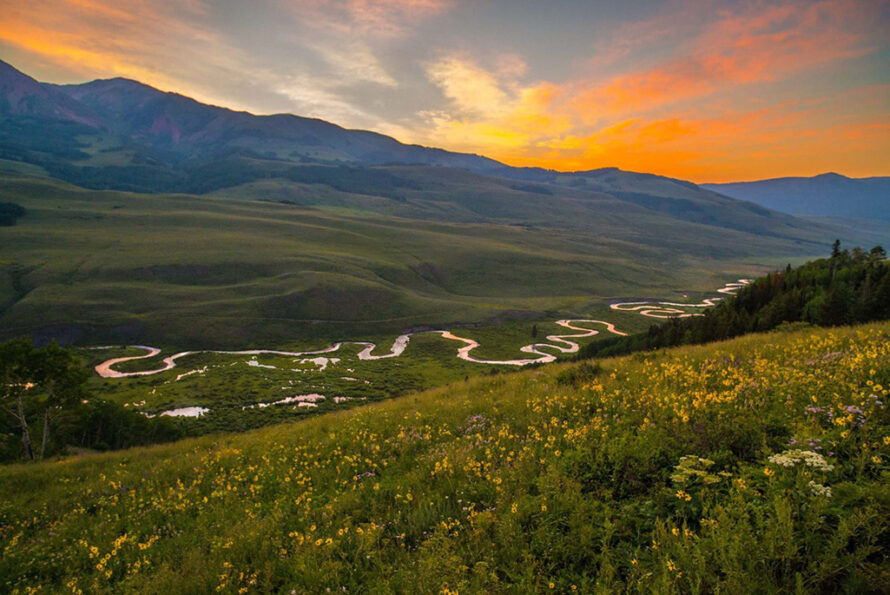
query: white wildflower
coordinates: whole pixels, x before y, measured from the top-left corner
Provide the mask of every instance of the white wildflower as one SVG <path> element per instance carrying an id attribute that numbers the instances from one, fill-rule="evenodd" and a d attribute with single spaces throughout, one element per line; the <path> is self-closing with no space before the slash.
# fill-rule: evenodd
<path id="1" fill-rule="evenodd" d="M 811 479 L 808 484 L 813 494 L 817 496 L 823 496 L 827 498 L 831 498 L 831 488 L 827 486 L 817 483 Z"/>
<path id="2" fill-rule="evenodd" d="M 814 469 L 820 471 L 828 472 L 833 470 L 833 466 L 829 464 L 822 455 L 813 451 L 795 449 L 793 450 L 787 450 L 781 453 L 770 456 L 768 460 L 772 463 L 783 467 L 790 468 L 800 464 Z"/>

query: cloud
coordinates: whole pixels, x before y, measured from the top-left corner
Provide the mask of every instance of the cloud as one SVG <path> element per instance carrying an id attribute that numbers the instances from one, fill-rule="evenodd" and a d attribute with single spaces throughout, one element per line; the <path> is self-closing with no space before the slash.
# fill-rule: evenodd
<path id="1" fill-rule="evenodd" d="M 874 50 L 874 46 L 864 32 L 870 13 L 861 9 L 861 3 L 829 1 L 813 2 L 806 1 L 763 6 L 758 2 L 739 12 L 720 11 L 716 20 L 707 24 L 686 53 L 670 58 L 651 68 L 619 74 L 604 84 L 594 86 L 573 96 L 576 107 L 598 113 L 623 113 L 651 109 L 685 100 L 706 96 L 728 87 L 773 81 L 824 64 L 864 55 Z"/>
<path id="2" fill-rule="evenodd" d="M 392 38 L 404 35 L 418 20 L 441 13 L 451 7 L 452 2 L 448 0 L 280 0 L 280 5 L 290 11 L 304 26 L 341 35 L 359 35 L 372 38 Z"/>
<path id="3" fill-rule="evenodd" d="M 334 120 L 352 126 L 380 124 L 380 116 L 370 116 L 362 106 L 347 99 L 349 89 L 370 83 L 388 89 L 399 85 L 376 56 L 374 46 L 358 36 L 330 40 L 322 33 L 311 35 L 288 24 L 291 12 L 275 13 L 274 6 L 255 6 L 259 39 L 250 36 L 255 31 L 239 36 L 244 7 L 238 5 L 233 12 L 223 12 L 221 6 L 204 0 L 147 0 L 123 4 L 115 0 L 21 0 L 11 2 L 0 11 L 0 48 L 4 44 L 37 58 L 38 72 L 23 68 L 31 74 L 65 72 L 66 82 L 117 76 L 132 78 L 164 90 L 173 90 L 204 102 L 257 112 L 288 111 Z M 355 22 L 369 24 L 376 18 L 384 19 L 388 8 L 405 16 L 433 9 L 431 1 L 395 6 L 395 2 L 334 2 L 353 15 Z M 267 45 L 272 57 L 254 52 L 257 40 Z"/>
<path id="4" fill-rule="evenodd" d="M 514 100 L 510 98 L 493 75 L 469 60 L 457 57 L 447 57 L 429 65 L 427 71 L 430 80 L 439 87 L 461 115 L 467 115 L 487 117 L 495 117 L 513 108 Z"/>
<path id="5" fill-rule="evenodd" d="M 837 156 L 830 143 L 843 142 L 842 128 L 829 122 L 837 113 L 850 114 L 849 104 L 807 98 L 785 103 L 762 99 L 753 89 L 802 76 L 817 69 L 874 52 L 873 8 L 865 2 L 817 2 L 749 3 L 707 12 L 687 4 L 687 13 L 672 18 L 688 22 L 678 28 L 687 38 L 675 43 L 659 62 L 626 69 L 608 78 L 582 77 L 561 82 L 539 81 L 522 82 L 526 69 L 485 68 L 465 54 L 450 54 L 427 66 L 427 75 L 448 102 L 447 108 L 422 114 L 428 126 L 424 141 L 455 149 L 482 153 L 515 165 L 533 165 L 568 170 L 614 165 L 631 169 L 655 171 L 697 179 L 742 175 L 754 166 L 766 169 L 774 167 L 765 154 L 792 155 L 795 142 L 820 146 L 827 157 Z M 847 125 L 858 138 L 878 138 L 854 117 Z M 635 52 L 645 43 L 636 41 L 608 58 L 614 63 Z M 876 108 L 862 118 L 888 117 L 888 102 Z M 865 106 L 869 101 L 861 90 L 856 97 L 845 97 L 855 105 Z M 652 22 L 637 22 L 632 28 L 640 33 L 654 28 Z M 868 163 L 875 164 L 874 156 L 863 155 Z M 668 36 L 655 36 L 660 45 Z"/>
<path id="6" fill-rule="evenodd" d="M 487 70 L 466 56 L 449 55 L 427 65 L 427 75 L 449 101 L 447 109 L 421 112 L 424 122 L 420 139 L 416 134 L 414 139 L 431 144 L 444 144 L 452 149 L 498 155 L 503 159 L 505 154 L 517 156 L 524 150 L 530 148 L 542 135 L 557 135 L 566 132 L 571 124 L 567 119 L 551 110 L 558 88 L 548 83 L 522 87 L 514 75 L 520 69 L 505 69 L 497 73 Z"/>
<path id="7" fill-rule="evenodd" d="M 334 48 L 318 43 L 309 45 L 330 67 L 333 72 L 327 74 L 329 81 L 335 81 L 338 85 L 351 84 L 358 82 L 370 82 L 384 86 L 391 87 L 398 87 L 398 82 L 385 68 L 367 45 L 359 41 L 347 41 Z"/>
<path id="8" fill-rule="evenodd" d="M 207 6 L 200 1 L 151 0 L 123 5 L 113 0 L 31 0 L 27 2 L 10 2 L 0 13 L 0 42 L 40 57 L 42 61 L 57 64 L 76 76 L 108 78 L 114 76 L 130 77 L 163 89 L 172 89 L 207 102 L 240 107 L 234 99 L 196 81 L 195 68 L 197 61 L 204 72 L 212 71 L 217 80 L 228 75 L 236 80 L 245 57 L 225 41 L 219 33 L 201 22 Z M 190 60 L 189 56 L 200 56 L 200 61 Z"/>

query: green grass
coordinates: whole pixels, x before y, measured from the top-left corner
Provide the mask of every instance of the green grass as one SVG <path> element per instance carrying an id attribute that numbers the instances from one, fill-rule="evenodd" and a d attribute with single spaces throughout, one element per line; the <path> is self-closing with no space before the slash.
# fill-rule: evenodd
<path id="1" fill-rule="evenodd" d="M 0 269 L 0 336 L 4 338 L 30 333 L 37 338 L 56 337 L 73 344 L 146 343 L 178 349 L 264 347 L 397 334 L 413 327 L 481 324 L 493 326 L 516 315 L 535 321 L 602 311 L 610 297 L 625 296 L 673 297 L 677 292 L 708 291 L 729 279 L 757 274 L 784 263 L 788 255 L 821 252 L 818 242 L 754 236 L 736 231 L 668 219 L 635 207 L 617 208 L 615 199 L 578 196 L 553 197 L 552 214 L 519 192 L 483 187 L 478 201 L 470 201 L 474 181 L 429 180 L 433 190 L 420 192 L 392 215 L 370 203 L 393 200 L 340 193 L 323 186 L 318 200 L 334 206 L 278 204 L 254 187 L 243 197 L 235 190 L 225 197 L 135 194 L 84 190 L 52 180 L 0 176 L 0 192 L 29 211 L 15 226 L 0 230 L 4 247 Z M 310 198 L 315 187 L 297 187 L 292 192 Z M 337 197 L 350 208 L 335 206 Z"/>
<path id="2" fill-rule="evenodd" d="M 153 375 L 105 380 L 94 374 L 90 380 L 91 390 L 98 396 L 153 414 L 188 406 L 201 406 L 211 410 L 199 419 L 185 418 L 178 420 L 189 433 L 200 434 L 216 431 L 242 430 L 360 405 L 475 377 L 515 371 L 517 367 L 482 364 L 460 360 L 456 356 L 461 343 L 445 339 L 434 333 L 414 334 L 407 348 L 398 358 L 363 361 L 356 358 L 361 346 L 344 344 L 338 351 L 320 355 L 330 359 L 324 370 L 306 360 L 316 356 L 298 357 L 263 355 L 194 354 L 178 360 L 176 368 Z M 457 335 L 478 341 L 481 345 L 470 353 L 481 359 L 509 360 L 533 357 L 520 351 L 520 347 L 535 342 L 547 342 L 546 336 L 578 333 L 556 325 L 553 320 L 508 320 L 496 326 L 461 327 L 452 329 Z M 615 320 L 620 330 L 635 332 L 643 331 L 652 321 L 637 314 L 602 310 L 591 314 L 596 319 Z M 83 349 L 78 352 L 89 368 L 114 357 L 144 355 L 144 351 L 132 348 L 115 347 L 106 349 Z M 310 408 L 287 404 L 258 409 L 249 406 L 304 394 L 322 394 L 327 398 Z M 161 367 L 161 359 L 172 354 L 168 349 L 157 356 L 116 364 L 115 370 L 126 373 Z M 282 350 L 297 351 L 320 350 L 328 345 L 322 342 L 278 345 Z M 377 346 L 375 354 L 388 353 L 394 336 L 369 337 Z M 581 347 L 595 341 L 616 336 L 603 330 L 595 337 L 574 339 Z M 574 356 L 550 350 L 562 360 Z M 537 338 L 532 337 L 532 326 L 537 327 Z M 264 367 L 248 365 L 254 359 Z M 335 397 L 348 397 L 337 403 Z"/>
<path id="3" fill-rule="evenodd" d="M 165 592 L 431 592 L 626 591 L 637 592 L 879 592 L 890 577 L 886 553 L 890 530 L 890 415 L 885 404 L 890 383 L 890 322 L 850 328 L 780 332 L 599 362 L 548 366 L 523 372 L 479 378 L 414 395 L 238 435 L 214 435 L 156 447 L 0 468 L 0 584 L 5 591 Z M 785 467 L 773 456 L 797 448 L 823 454 L 831 470 L 799 464 Z"/>
<path id="4" fill-rule="evenodd" d="M 457 359 L 457 349 L 464 344 L 445 339 L 434 333 L 414 334 L 405 352 L 397 358 L 363 361 L 356 358 L 361 346 L 344 345 L 338 351 L 321 355 L 329 360 L 324 370 L 306 360 L 316 356 L 295 357 L 267 355 L 194 354 L 178 360 L 175 368 L 155 375 L 115 379 L 91 378 L 91 388 L 98 396 L 151 413 L 189 406 L 202 406 L 212 410 L 200 419 L 180 420 L 190 431 L 200 433 L 216 430 L 242 429 L 385 399 L 477 376 L 513 371 L 516 367 L 479 364 Z M 518 348 L 534 341 L 545 341 L 545 334 L 573 332 L 546 321 L 506 322 L 496 327 L 462 328 L 454 331 L 461 336 L 472 338 L 483 344 L 471 354 L 482 358 L 511 359 L 530 357 Z M 260 402 L 272 402 L 289 396 L 312 393 L 325 395 L 327 399 L 311 408 L 289 404 L 260 409 L 243 409 Z M 145 352 L 134 349 L 112 348 L 80 350 L 80 354 L 90 368 L 112 357 L 141 355 Z M 120 363 L 114 369 L 123 372 L 156 369 L 167 352 L 155 357 Z M 373 337 L 378 346 L 374 353 L 387 353 L 394 337 Z M 325 344 L 307 345 L 285 345 L 289 349 L 321 349 Z M 612 334 L 602 334 L 592 338 L 577 340 L 582 345 Z M 538 326 L 538 339 L 531 338 L 532 325 Z M 275 368 L 249 366 L 251 360 Z M 349 401 L 335 403 L 334 397 L 349 397 Z"/>
<path id="5" fill-rule="evenodd" d="M 751 241 L 740 232 L 668 220 L 607 197 L 572 194 L 549 196 L 554 208 L 541 210 L 538 196 L 515 191 L 491 178 L 433 168 L 392 168 L 401 175 L 418 176 L 425 188 L 406 202 L 337 192 L 327 186 L 294 184 L 272 179 L 206 196 L 152 195 L 86 190 L 48 179 L 1 176 L 0 189 L 28 210 L 16 226 L 0 230 L 4 246 L 0 270 L 0 339 L 29 334 L 39 341 L 54 338 L 77 345 L 150 344 L 164 350 L 270 348 L 313 351 L 338 340 L 370 340 L 386 350 L 396 335 L 414 328 L 442 328 L 482 343 L 472 355 L 495 360 L 523 357 L 518 348 L 532 342 L 531 326 L 538 325 L 538 339 L 568 332 L 552 323 L 563 317 L 585 317 L 612 321 L 626 332 L 641 332 L 653 322 L 636 314 L 611 311 L 606 304 L 613 297 L 678 299 L 709 295 L 727 280 L 759 273 L 782 261 L 771 255 L 800 250 L 786 240 Z M 92 380 L 96 393 L 120 403 L 145 403 L 147 413 L 196 404 L 213 409 L 211 416 L 181 422 L 197 432 L 248 428 L 343 407 L 328 400 L 316 409 L 288 406 L 242 411 L 243 406 L 296 394 L 318 393 L 372 401 L 492 372 L 490 367 L 456 360 L 457 342 L 419 335 L 399 360 L 356 362 L 352 346 L 333 356 L 343 360 L 325 372 L 296 374 L 287 370 L 248 368 L 241 357 L 193 356 L 166 374 L 132 379 Z M 92 366 L 110 357 L 139 354 L 109 350 L 82 352 Z M 155 368 L 159 358 L 120 364 L 119 371 Z M 179 374 L 207 365 L 207 373 L 174 380 Z M 727 244 L 747 246 L 730 259 Z"/>

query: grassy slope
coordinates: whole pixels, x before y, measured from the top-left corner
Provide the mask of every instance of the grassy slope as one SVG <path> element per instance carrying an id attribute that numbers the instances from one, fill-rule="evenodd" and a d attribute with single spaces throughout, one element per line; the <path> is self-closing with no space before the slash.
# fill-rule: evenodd
<path id="1" fill-rule="evenodd" d="M 490 320 L 511 311 L 532 312 L 542 321 L 562 313 L 585 314 L 612 296 L 654 295 L 672 298 L 675 292 L 712 289 L 732 276 L 762 272 L 791 255 L 825 252 L 815 241 L 756 237 L 736 231 L 671 220 L 631 205 L 617 210 L 614 199 L 571 195 L 543 198 L 557 201 L 550 216 L 540 206 L 541 196 L 481 185 L 477 176 L 443 189 L 446 180 L 428 179 L 430 191 L 420 192 L 403 207 L 399 201 L 338 193 L 324 187 L 318 200 L 341 206 L 307 207 L 238 198 L 235 191 L 227 198 L 86 191 L 56 181 L 6 176 L 0 179 L 3 195 L 29 209 L 16 226 L 1 230 L 4 248 L 0 270 L 0 333 L 4 337 L 35 330 L 72 341 L 111 342 L 149 341 L 163 346 L 227 348 L 373 336 L 398 332 L 414 326 Z M 395 216 L 379 208 L 381 203 L 395 203 Z M 299 196 L 311 195 L 310 189 L 289 189 Z M 265 198 L 255 187 L 246 195 Z"/>
<path id="2" fill-rule="evenodd" d="M 742 592 L 784 590 L 864 592 L 886 586 L 890 498 L 887 465 L 890 423 L 885 402 L 890 381 L 890 322 L 861 327 L 750 336 L 724 343 L 604 361 L 597 376 L 577 363 L 470 381 L 412 396 L 240 435 L 219 435 L 152 448 L 0 469 L 0 584 L 5 591 L 30 586 L 144 592 L 277 591 L 469 591 L 629 589 L 636 592 L 712 591 Z M 830 454 L 831 472 L 772 464 L 767 458 L 796 444 Z M 699 479 L 677 483 L 669 477 L 684 454 L 706 457 L 715 462 Z M 832 487 L 831 498 L 814 494 L 810 481 Z"/>

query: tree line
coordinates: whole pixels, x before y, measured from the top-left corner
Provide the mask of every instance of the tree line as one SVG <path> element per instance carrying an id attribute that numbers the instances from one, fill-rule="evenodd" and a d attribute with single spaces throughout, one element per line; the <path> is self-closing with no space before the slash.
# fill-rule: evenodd
<path id="1" fill-rule="evenodd" d="M 23 207 L 15 203 L 9 202 L 0 202 L 0 226 L 12 226 L 16 224 L 17 219 L 25 215 L 26 211 Z"/>
<path id="2" fill-rule="evenodd" d="M 784 323 L 808 323 L 821 326 L 837 326 L 890 318 L 890 267 L 885 250 L 878 245 L 867 252 L 859 247 L 843 251 L 835 240 L 830 257 L 773 272 L 744 287 L 734 296 L 696 317 L 671 319 L 665 323 L 651 326 L 647 333 L 595 342 L 581 350 L 578 358 L 605 357 L 687 344 L 697 344 L 726 339 L 752 332 L 768 331 Z"/>

